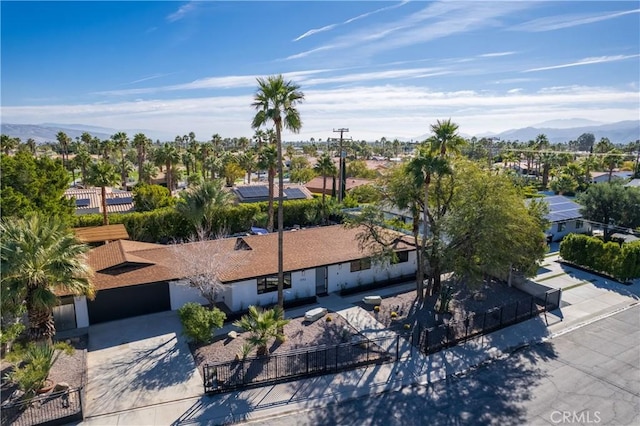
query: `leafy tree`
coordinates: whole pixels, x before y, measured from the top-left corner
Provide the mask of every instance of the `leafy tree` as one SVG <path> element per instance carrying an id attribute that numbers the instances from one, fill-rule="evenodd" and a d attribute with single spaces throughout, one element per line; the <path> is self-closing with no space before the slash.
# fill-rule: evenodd
<path id="1" fill-rule="evenodd" d="M 290 81 L 286 82 L 281 74 L 277 76 L 270 76 L 265 79 L 257 78 L 258 90 L 254 97 L 253 107 L 257 110 L 252 122 L 252 128 L 257 129 L 270 122 L 274 124 L 276 133 L 277 163 L 279 178 L 278 211 L 278 304 L 281 309 L 284 303 L 283 292 L 284 279 L 283 270 L 283 206 L 284 190 L 282 163 L 282 133 L 283 128 L 297 134 L 302 126 L 299 112 L 295 106 L 304 100 L 304 94 L 299 90 L 299 86 Z"/>
<path id="2" fill-rule="evenodd" d="M 172 197 L 168 189 L 159 185 L 154 185 L 138 184 L 133 189 L 133 199 L 136 211 L 140 212 L 153 210 L 161 208 L 174 206 L 176 203 L 176 199 Z"/>
<path id="3" fill-rule="evenodd" d="M 367 179 L 375 179 L 379 174 L 374 170 L 369 169 L 365 161 L 356 160 L 348 163 L 346 173 L 347 177 L 353 177 Z"/>
<path id="4" fill-rule="evenodd" d="M 503 279 L 510 277 L 512 270 L 527 276 L 535 274 L 538 262 L 543 259 L 546 248 L 544 231 L 547 225 L 544 219 L 545 210 L 533 200 L 529 208 L 525 206 L 524 201 L 506 177 L 492 174 L 471 163 L 457 163 L 456 168 L 457 179 L 455 201 L 447 218 L 444 231 L 449 239 L 449 255 L 454 273 L 460 278 L 471 283 L 481 281 L 486 274 Z"/>
<path id="5" fill-rule="evenodd" d="M 28 332 L 30 339 L 37 341 L 50 341 L 55 332 L 52 310 L 59 302 L 58 294 L 62 291 L 77 295 L 83 294 L 90 298 L 95 294 L 91 281 L 91 271 L 84 256 L 90 247 L 78 242 L 73 234 L 61 220 L 55 217 L 41 214 L 33 214 L 24 218 L 3 220 L 0 225 L 1 235 L 1 257 L 2 277 L 0 281 L 3 296 L 17 303 L 21 302 L 25 304 L 29 322 Z"/>
<path id="6" fill-rule="evenodd" d="M 270 339 L 275 338 L 284 342 L 285 336 L 282 331 L 285 325 L 289 323 L 289 320 L 284 319 L 284 311 L 279 306 L 266 310 L 262 310 L 254 306 L 250 306 L 247 314 L 241 317 L 241 319 L 234 322 L 233 325 L 239 327 L 245 331 L 251 333 L 247 341 L 251 346 L 257 347 L 257 352 L 258 356 L 268 355 L 268 350 L 267 346 Z"/>
<path id="7" fill-rule="evenodd" d="M 74 215 L 75 208 L 73 202 L 64 197 L 64 191 L 69 187 L 70 179 L 60 160 L 55 160 L 45 157 L 36 158 L 27 151 L 17 152 L 14 156 L 2 155 L 1 159 L 2 167 L 0 171 L 0 211 L 2 219 L 11 216 L 24 217 L 30 212 L 46 212 L 46 214 L 59 216 L 63 221 L 69 223 Z"/>
<path id="8" fill-rule="evenodd" d="M 595 136 L 591 133 L 585 133 L 581 135 L 580 135 L 577 140 L 578 148 L 580 151 L 591 152 L 594 146 L 595 142 Z"/>
<path id="9" fill-rule="evenodd" d="M 224 177 L 227 185 L 229 187 L 233 186 L 236 180 L 244 176 L 244 171 L 242 167 L 235 161 L 229 161 L 225 166 L 223 172 Z"/>
<path id="10" fill-rule="evenodd" d="M 376 186 L 369 184 L 365 185 L 362 185 L 352 189 L 349 194 L 349 196 L 359 203 L 375 203 L 381 200 L 381 194 L 379 189 Z"/>
<path id="11" fill-rule="evenodd" d="M 178 309 L 178 313 L 183 329 L 183 333 L 192 341 L 196 343 L 206 343 L 212 340 L 214 329 L 221 328 L 226 318 L 226 314 L 216 307 L 212 309 L 208 309 L 196 303 L 190 302 Z"/>
<path id="12" fill-rule="evenodd" d="M 88 171 L 87 183 L 101 188 L 101 205 L 103 216 L 103 225 L 109 225 L 109 218 L 107 209 L 106 194 L 106 188 L 117 184 L 119 178 L 114 166 L 108 162 L 103 160 L 96 163 L 91 164 Z"/>
<path id="13" fill-rule="evenodd" d="M 620 226 L 630 228 L 634 228 L 640 226 L 640 215 L 638 207 L 640 200 L 640 189 L 636 188 L 626 188 L 618 182 L 615 181 L 611 183 L 606 183 L 592 184 L 584 193 L 580 194 L 578 200 L 583 207 L 580 211 L 583 216 L 586 220 L 592 221 L 603 225 L 605 241 L 608 241 L 615 228 L 612 226 Z"/>

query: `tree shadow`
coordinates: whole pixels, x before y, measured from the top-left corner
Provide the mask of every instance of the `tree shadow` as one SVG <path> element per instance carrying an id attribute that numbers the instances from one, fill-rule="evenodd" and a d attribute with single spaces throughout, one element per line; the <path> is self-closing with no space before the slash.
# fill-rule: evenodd
<path id="1" fill-rule="evenodd" d="M 367 395 L 355 400 L 329 405 L 322 409 L 310 411 L 307 419 L 309 424 L 372 425 L 480 425 L 487 424 L 518 425 L 527 423 L 527 412 L 521 403 L 533 397 L 532 389 L 547 376 L 536 364 L 552 360 L 557 356 L 551 343 L 541 343 L 511 353 L 509 357 L 490 363 L 485 363 L 462 374 L 448 374 L 444 379 L 425 384 L 407 386 L 400 389 L 372 396 Z"/>

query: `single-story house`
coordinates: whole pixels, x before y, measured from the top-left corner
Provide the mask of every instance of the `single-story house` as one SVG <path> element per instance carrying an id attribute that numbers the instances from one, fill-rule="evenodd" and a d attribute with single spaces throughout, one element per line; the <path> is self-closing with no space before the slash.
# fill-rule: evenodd
<path id="1" fill-rule="evenodd" d="M 240 312 L 247 309 L 249 305 L 268 305 L 277 303 L 277 233 L 265 234 L 173 245 L 164 245 L 123 240 L 116 241 L 93 249 L 88 253 L 88 262 L 95 272 L 93 282 L 98 294 L 92 302 L 83 297 L 64 296 L 56 322 L 70 328 L 79 328 L 98 323 L 169 310 L 176 310 L 188 302 L 207 303 L 198 290 L 189 286 L 185 278 L 208 273 L 220 280 L 217 303 L 224 303 L 231 312 Z M 388 230 L 393 240 L 398 259 L 398 263 L 382 265 L 371 261 L 371 250 L 361 250 L 356 237 L 361 230 L 336 225 L 284 232 L 285 301 L 289 301 L 337 292 L 343 289 L 394 279 L 415 277 L 416 268 L 416 254 L 410 238 L 403 234 Z"/>
<path id="2" fill-rule="evenodd" d="M 566 196 L 558 195 L 545 197 L 541 199 L 549 205 L 549 212 L 545 217 L 551 224 L 549 228 L 546 232 L 548 237 L 551 241 L 558 241 L 570 233 L 588 233 L 591 229 L 590 222 L 584 221 L 580 212 L 581 206 Z"/>
<path id="3" fill-rule="evenodd" d="M 604 183 L 609 182 L 609 172 L 591 172 L 591 183 Z M 633 176 L 633 172 L 629 171 L 614 171 L 611 175 L 611 180 L 616 179 L 621 179 L 625 180 L 625 181 L 629 179 Z"/>
<path id="4" fill-rule="evenodd" d="M 69 199 L 75 199 L 76 207 L 75 215 L 92 214 L 102 214 L 101 188 L 95 187 L 96 188 L 76 189 L 67 189 L 63 195 Z M 132 191 L 123 191 L 111 188 L 106 188 L 106 201 L 108 213 L 126 213 L 135 211 Z"/>
<path id="5" fill-rule="evenodd" d="M 363 185 L 373 184 L 375 181 L 370 179 L 356 178 L 350 177 L 346 179 L 345 184 L 345 188 L 346 192 Z M 323 194 L 323 177 L 319 176 L 314 178 L 305 184 L 306 189 L 312 193 L 317 194 Z M 333 190 L 333 177 L 327 177 L 326 182 L 325 195 L 331 195 Z M 336 189 L 338 184 L 337 179 L 336 180 Z"/>

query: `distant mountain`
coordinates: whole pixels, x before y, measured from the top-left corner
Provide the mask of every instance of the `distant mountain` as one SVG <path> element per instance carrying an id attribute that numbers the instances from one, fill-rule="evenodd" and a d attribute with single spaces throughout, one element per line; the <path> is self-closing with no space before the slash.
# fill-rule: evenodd
<path id="1" fill-rule="evenodd" d="M 592 120 L 576 118 L 572 118 L 570 119 L 561 119 L 546 121 L 541 123 L 535 124 L 531 127 L 540 128 L 567 129 L 579 127 L 592 126 L 597 126 L 606 124 L 607 123 Z"/>
<path id="2" fill-rule="evenodd" d="M 156 131 L 137 129 L 131 129 L 119 130 L 101 127 L 78 124 L 69 124 L 45 123 L 36 125 L 28 124 L 18 124 L 2 123 L 0 132 L 9 136 L 20 138 L 23 142 L 31 138 L 35 140 L 38 144 L 49 142 L 55 142 L 57 133 L 61 131 L 65 133 L 73 139 L 81 136 L 83 132 L 88 132 L 93 136 L 102 139 L 107 139 L 112 135 L 119 131 L 125 131 L 131 140 L 136 133 L 143 133 L 154 140 L 158 139 L 162 141 L 173 140 L 174 136 L 167 135 Z"/>
<path id="3" fill-rule="evenodd" d="M 528 141 L 534 139 L 540 134 L 545 134 L 550 142 L 554 143 L 567 142 L 571 140 L 575 140 L 581 135 L 585 133 L 591 133 L 595 136 L 596 141 L 604 137 L 608 138 L 612 143 L 626 143 L 640 139 L 640 120 L 635 121 L 624 121 L 593 126 L 583 126 L 568 128 L 534 127 L 529 127 L 521 129 L 514 129 L 499 133 L 494 136 L 504 140 L 511 140 Z"/>

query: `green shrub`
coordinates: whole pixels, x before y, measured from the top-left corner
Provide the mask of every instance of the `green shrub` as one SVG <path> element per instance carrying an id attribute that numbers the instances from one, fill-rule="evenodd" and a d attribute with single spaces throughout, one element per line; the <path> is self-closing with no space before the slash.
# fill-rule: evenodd
<path id="1" fill-rule="evenodd" d="M 18 347 L 14 355 L 20 354 L 22 359 L 20 365 L 6 375 L 6 379 L 16 384 L 25 393 L 25 397 L 29 397 L 35 395 L 36 391 L 42 388 L 56 359 L 54 346 L 47 344 L 38 344 L 30 343 L 26 348 Z"/>
<path id="2" fill-rule="evenodd" d="M 196 343 L 205 343 L 211 340 L 214 330 L 222 326 L 226 318 L 226 314 L 217 308 L 209 309 L 193 302 L 186 304 L 178 310 L 179 317 L 183 328 L 183 333 L 192 341 Z"/>
<path id="3" fill-rule="evenodd" d="M 597 271 L 605 273 L 617 279 L 624 281 L 640 277 L 640 242 L 626 243 L 622 245 L 614 242 L 609 242 L 605 243 L 599 238 L 576 234 L 570 234 L 563 239 L 560 245 L 560 256 L 565 260 L 591 269 Z"/>

